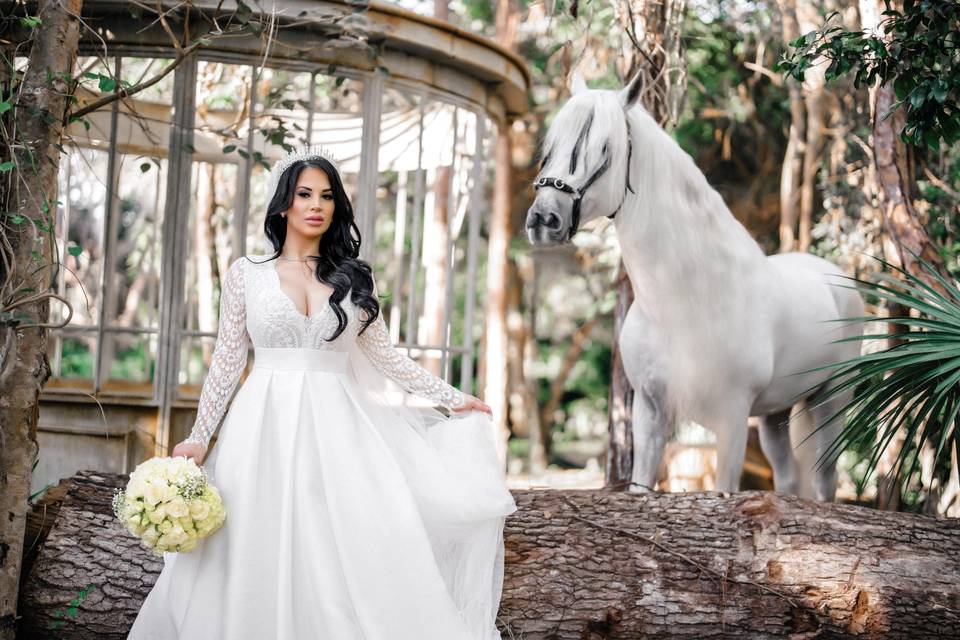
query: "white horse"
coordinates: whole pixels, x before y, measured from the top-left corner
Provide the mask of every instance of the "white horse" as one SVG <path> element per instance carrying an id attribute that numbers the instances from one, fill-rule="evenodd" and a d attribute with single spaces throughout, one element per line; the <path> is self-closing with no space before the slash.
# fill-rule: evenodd
<path id="1" fill-rule="evenodd" d="M 636 393 L 633 408 L 633 487 L 653 488 L 664 449 L 676 421 L 688 418 L 712 430 L 717 435 L 717 488 L 721 491 L 738 491 L 748 435 L 748 416 L 761 416 L 761 445 L 774 470 L 776 490 L 823 500 L 833 500 L 836 487 L 836 468 L 816 464 L 840 429 L 840 419 L 813 433 L 849 399 L 848 395 L 790 416 L 794 405 L 801 406 L 803 392 L 823 385 L 828 372 L 802 373 L 859 355 L 859 341 L 835 342 L 859 334 L 859 324 L 827 322 L 864 315 L 860 296 L 842 285 L 843 272 L 827 261 L 803 252 L 766 256 L 741 223 L 737 221 L 687 153 L 635 102 L 642 83 L 639 75 L 623 91 L 589 90 L 579 76 L 574 76 L 571 99 L 557 113 L 544 144 L 545 154 L 526 224 L 529 240 L 537 246 L 568 242 L 582 221 L 613 216 L 624 262 L 636 297 L 625 318 L 619 342 L 626 374 Z"/>

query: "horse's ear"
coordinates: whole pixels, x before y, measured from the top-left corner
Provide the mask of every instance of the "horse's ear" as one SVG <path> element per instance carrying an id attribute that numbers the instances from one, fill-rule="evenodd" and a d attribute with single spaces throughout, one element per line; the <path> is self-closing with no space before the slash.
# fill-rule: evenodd
<path id="1" fill-rule="evenodd" d="M 642 70 L 639 70 L 625 88 L 622 89 L 619 94 L 620 100 L 624 109 L 631 107 L 637 100 L 645 85 L 645 78 Z"/>
<path id="2" fill-rule="evenodd" d="M 582 76 L 578 71 L 574 71 L 571 78 L 570 87 L 571 95 L 575 95 L 579 93 L 587 90 L 587 86 Z"/>

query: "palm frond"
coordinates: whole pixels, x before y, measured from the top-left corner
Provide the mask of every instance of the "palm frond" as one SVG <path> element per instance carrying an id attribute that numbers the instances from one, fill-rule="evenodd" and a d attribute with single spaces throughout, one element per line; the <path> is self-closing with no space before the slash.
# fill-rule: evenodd
<path id="1" fill-rule="evenodd" d="M 881 351 L 866 354 L 812 370 L 832 372 L 823 386 L 826 390 L 816 395 L 814 405 L 820 405 L 851 391 L 854 397 L 831 416 L 826 423 L 847 416 L 842 430 L 820 458 L 820 464 L 835 462 L 843 451 L 866 444 L 869 454 L 866 474 L 873 473 L 887 448 L 899 434 L 903 443 L 891 471 L 904 484 L 918 469 L 924 447 L 928 446 L 933 452 L 935 468 L 949 469 L 951 453 L 960 452 L 960 317 L 960 288 L 941 275 L 932 265 L 917 257 L 918 264 L 928 278 L 923 278 L 880 259 L 888 273 L 880 273 L 869 279 L 847 278 L 853 284 L 839 285 L 872 297 L 913 310 L 917 316 L 843 318 L 835 322 L 882 322 L 897 326 L 903 330 L 845 338 L 837 342 L 860 342 L 866 344 L 879 340 L 895 339 L 899 344 Z"/>

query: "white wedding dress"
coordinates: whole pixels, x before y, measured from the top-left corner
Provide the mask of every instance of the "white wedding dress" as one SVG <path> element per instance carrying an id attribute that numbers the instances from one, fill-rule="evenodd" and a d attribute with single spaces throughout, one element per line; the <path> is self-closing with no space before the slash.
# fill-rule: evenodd
<path id="1" fill-rule="evenodd" d="M 446 416 L 418 398 L 449 408 L 462 404 L 463 394 L 394 349 L 381 316 L 359 337 L 361 311 L 346 298 L 340 303 L 350 323 L 333 342 L 325 341 L 338 325 L 331 305 L 306 317 L 282 290 L 274 261 L 263 255 L 234 260 L 223 282 L 218 338 L 189 441 L 208 443 L 222 417 L 224 425 L 203 466 L 223 497 L 227 514 L 224 526 L 188 553 L 164 553 L 164 567 L 127 637 L 134 640 L 499 640 L 495 624 L 503 578 L 503 522 L 517 508 L 504 482 L 494 448 L 491 421 L 480 411 Z M 245 368 L 250 341 L 254 347 L 254 366 L 231 403 L 231 396 Z"/>

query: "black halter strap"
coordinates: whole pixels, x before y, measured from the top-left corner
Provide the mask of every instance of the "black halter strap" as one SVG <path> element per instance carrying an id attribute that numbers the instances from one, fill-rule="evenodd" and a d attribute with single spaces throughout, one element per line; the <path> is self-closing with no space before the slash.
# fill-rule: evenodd
<path id="1" fill-rule="evenodd" d="M 611 160 L 609 152 L 606 152 L 602 163 L 590 176 L 580 188 L 574 187 L 560 178 L 546 177 L 539 178 L 534 184 L 534 189 L 537 190 L 542 187 L 550 187 L 573 196 L 572 209 L 572 219 L 568 239 L 573 237 L 578 229 L 580 221 L 580 210 L 582 199 L 589 187 L 609 168 Z M 630 182 L 630 168 L 632 156 L 632 137 L 630 133 L 629 119 L 625 119 L 627 129 L 628 155 L 626 169 L 624 194 L 619 205 L 612 213 L 606 216 L 613 220 L 625 202 L 627 191 L 635 193 Z"/>

